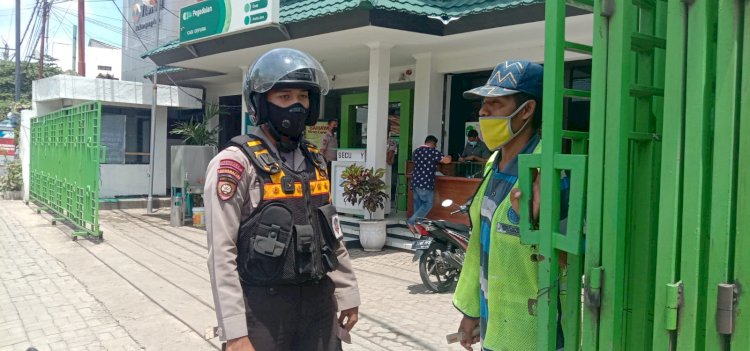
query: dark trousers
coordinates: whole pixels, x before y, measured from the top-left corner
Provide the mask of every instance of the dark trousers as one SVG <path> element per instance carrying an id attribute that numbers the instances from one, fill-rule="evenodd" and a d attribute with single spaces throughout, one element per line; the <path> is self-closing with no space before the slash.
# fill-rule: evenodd
<path id="1" fill-rule="evenodd" d="M 327 276 L 320 281 L 291 286 L 261 287 L 250 287 L 245 290 L 245 297 L 247 309 L 248 336 L 256 351 L 336 351 L 341 350 L 341 344 L 337 336 L 336 303 L 333 295 L 335 287 L 332 281 Z"/>

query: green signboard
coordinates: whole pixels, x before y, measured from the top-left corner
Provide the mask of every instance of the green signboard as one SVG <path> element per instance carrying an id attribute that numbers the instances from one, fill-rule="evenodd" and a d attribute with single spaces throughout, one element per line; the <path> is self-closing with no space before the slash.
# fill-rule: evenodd
<path id="1" fill-rule="evenodd" d="M 208 0 L 184 7 L 180 10 L 180 42 L 188 42 L 215 36 L 224 35 L 234 32 L 247 30 L 272 23 L 279 23 L 279 0 Z"/>

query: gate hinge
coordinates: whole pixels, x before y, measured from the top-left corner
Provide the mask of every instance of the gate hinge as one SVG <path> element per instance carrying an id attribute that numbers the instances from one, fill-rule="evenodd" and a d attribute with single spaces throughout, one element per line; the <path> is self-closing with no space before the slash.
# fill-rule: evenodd
<path id="1" fill-rule="evenodd" d="M 615 9 L 615 1 L 613 0 L 602 0 L 602 2 L 600 10 L 600 15 L 604 17 L 611 17 L 614 15 Z"/>
<path id="2" fill-rule="evenodd" d="M 598 309 L 601 305 L 601 291 L 602 287 L 603 267 L 596 267 L 592 268 L 588 276 L 586 277 L 584 295 L 584 301 L 586 305 L 593 309 Z"/>
<path id="3" fill-rule="evenodd" d="M 667 284 L 666 297 L 665 324 L 667 330 L 677 330 L 678 316 L 679 309 L 682 304 L 683 294 L 683 284 L 680 280 L 679 282 Z"/>
<path id="4" fill-rule="evenodd" d="M 726 335 L 730 335 L 734 332 L 737 313 L 737 308 L 739 292 L 739 288 L 737 284 L 719 284 L 718 286 L 716 318 L 717 332 Z"/>

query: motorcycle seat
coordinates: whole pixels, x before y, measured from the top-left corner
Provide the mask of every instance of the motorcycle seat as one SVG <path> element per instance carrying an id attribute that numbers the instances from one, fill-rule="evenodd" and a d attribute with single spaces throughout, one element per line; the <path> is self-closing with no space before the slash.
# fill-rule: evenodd
<path id="1" fill-rule="evenodd" d="M 447 221 L 440 221 L 435 224 L 437 224 L 442 227 L 456 231 L 460 233 L 461 234 L 468 236 L 470 232 L 470 228 L 464 224 L 454 223 Z"/>

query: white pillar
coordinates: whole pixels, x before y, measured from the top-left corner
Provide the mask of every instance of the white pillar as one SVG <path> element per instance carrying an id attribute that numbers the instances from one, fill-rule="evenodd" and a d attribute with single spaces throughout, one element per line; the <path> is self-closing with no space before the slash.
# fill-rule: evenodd
<path id="1" fill-rule="evenodd" d="M 386 168 L 386 151 L 388 112 L 389 92 L 390 56 L 390 52 L 393 45 L 381 42 L 367 43 L 370 48 L 368 103 L 367 140 L 366 167 Z M 374 218 L 383 219 L 383 211 L 381 210 L 374 214 Z"/>
<path id="2" fill-rule="evenodd" d="M 443 78 L 442 74 L 436 72 L 434 60 L 431 53 L 423 53 L 412 55 L 416 60 L 416 68 L 414 101 L 413 132 L 412 146 L 416 147 L 423 144 L 427 135 L 433 135 L 437 137 L 442 145 L 447 145 L 442 132 L 443 128 L 442 124 L 443 84 Z"/>
<path id="3" fill-rule="evenodd" d="M 247 74 L 248 66 L 239 66 L 241 73 L 241 81 L 240 85 L 241 97 L 241 132 L 245 135 L 248 131 L 248 125 L 246 117 L 245 117 L 248 111 L 246 105 L 244 90 L 244 85 L 246 74 Z"/>

